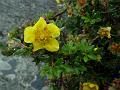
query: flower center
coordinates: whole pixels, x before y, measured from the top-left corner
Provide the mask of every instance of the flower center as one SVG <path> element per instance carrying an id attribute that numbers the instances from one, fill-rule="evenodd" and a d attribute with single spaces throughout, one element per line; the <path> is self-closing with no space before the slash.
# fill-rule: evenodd
<path id="1" fill-rule="evenodd" d="M 102 33 L 102 36 L 108 36 L 108 33 L 110 32 L 106 31 L 102 31 L 101 35 Z"/>
<path id="2" fill-rule="evenodd" d="M 47 42 L 51 37 L 51 36 L 50 32 L 46 29 L 43 30 L 45 31 L 42 31 L 36 30 L 35 35 L 35 41 L 42 42 L 40 41 L 44 42 Z"/>

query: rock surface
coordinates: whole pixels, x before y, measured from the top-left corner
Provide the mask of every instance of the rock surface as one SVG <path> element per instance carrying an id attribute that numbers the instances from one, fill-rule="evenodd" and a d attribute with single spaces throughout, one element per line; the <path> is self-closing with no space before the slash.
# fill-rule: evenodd
<path id="1" fill-rule="evenodd" d="M 17 56 L 9 56 L 11 57 L 3 56 L 0 52 L 0 90 L 41 90 L 42 86 L 43 88 L 43 83 L 44 81 L 39 77 L 37 68 L 33 62 L 32 63 L 32 58 Z M 40 14 L 41 14 L 48 11 L 48 10 L 55 9 L 55 0 L 0 0 L 0 35 L 8 32 L 12 27 L 17 25 L 18 26 L 22 25 L 22 24 L 28 20 L 34 20 L 37 18 L 39 18 Z M 4 36 L 0 36 L 0 42 L 1 42 L 6 40 Z"/>
<path id="2" fill-rule="evenodd" d="M 0 90 L 41 90 L 41 89 L 44 85 L 44 80 L 40 79 L 39 75 L 38 74 L 38 69 L 36 65 L 35 67 L 35 63 L 32 62 L 33 59 L 29 57 L 28 59 L 28 57 L 14 56 L 9 56 L 11 57 L 4 56 L 0 54 L 0 69 L 1 67 L 0 72 Z"/>
<path id="3" fill-rule="evenodd" d="M 51 9 L 54 9 L 55 5 L 55 1 L 54 3 L 55 0 L 0 0 L 0 31 L 6 31 L 6 30 L 8 31 L 12 26 L 16 25 L 20 25 L 27 20 L 32 19 L 34 19 L 44 12 L 46 12 Z"/>

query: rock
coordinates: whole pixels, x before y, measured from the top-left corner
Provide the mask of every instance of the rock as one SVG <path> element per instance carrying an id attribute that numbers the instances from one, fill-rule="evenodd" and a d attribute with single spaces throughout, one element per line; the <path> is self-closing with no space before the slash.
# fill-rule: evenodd
<path id="1" fill-rule="evenodd" d="M 16 78 L 15 74 L 9 74 L 7 75 L 6 76 L 6 77 L 12 80 L 14 80 Z"/>
<path id="2" fill-rule="evenodd" d="M 40 90 L 51 90 L 49 86 L 45 86 Z"/>
<path id="3" fill-rule="evenodd" d="M 54 1 L 56 0 L 0 0 L 0 31 L 8 31 L 10 30 L 12 26 L 17 26 L 22 24 L 28 20 L 35 20 L 35 18 L 37 18 L 43 13 L 49 11 L 47 10 L 51 10 L 55 8 L 55 3 Z"/>
<path id="4" fill-rule="evenodd" d="M 7 57 L 0 54 L 0 90 L 40 90 L 42 87 L 44 82 L 43 82 L 40 78 L 38 82 L 37 79 L 41 77 L 37 76 L 38 74 L 38 69 L 36 65 L 34 65 L 36 64 L 32 62 L 33 58 L 29 57 L 13 56 Z M 34 83 L 33 85 L 31 84 L 35 82 L 37 81 L 38 84 L 42 84 L 40 85 L 39 86 L 34 88 Z"/>
<path id="5" fill-rule="evenodd" d="M 10 70 L 12 68 L 10 64 L 7 62 L 0 60 L 0 71 L 3 70 Z"/>

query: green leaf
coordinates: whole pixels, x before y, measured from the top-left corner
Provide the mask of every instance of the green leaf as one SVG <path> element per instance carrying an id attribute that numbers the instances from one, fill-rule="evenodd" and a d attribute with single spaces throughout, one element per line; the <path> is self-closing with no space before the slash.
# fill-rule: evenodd
<path id="1" fill-rule="evenodd" d="M 50 67 L 47 74 L 48 78 L 49 79 L 51 80 L 55 78 L 54 75 L 53 69 L 51 68 Z"/>
<path id="2" fill-rule="evenodd" d="M 73 69 L 68 65 L 66 64 L 62 65 L 60 65 L 60 66 L 64 72 L 64 73 L 68 73 L 72 72 Z"/>
<path id="3" fill-rule="evenodd" d="M 74 54 L 77 52 L 77 45 L 74 43 L 76 42 L 68 41 L 62 48 L 61 52 L 65 54 L 65 55 Z"/>
<path id="4" fill-rule="evenodd" d="M 85 55 L 83 58 L 84 62 L 88 62 L 89 60 L 89 58 Z"/>
<path id="5" fill-rule="evenodd" d="M 12 54 L 15 55 L 28 56 L 30 56 L 32 53 L 31 48 L 22 48 L 17 50 Z"/>
<path id="6" fill-rule="evenodd" d="M 57 79 L 60 78 L 62 71 L 60 68 L 56 68 L 55 66 L 54 72 L 53 70 L 55 76 Z"/>
<path id="7" fill-rule="evenodd" d="M 59 65 L 62 64 L 63 59 L 61 58 L 57 58 L 57 62 L 56 60 L 55 65 Z"/>
<path id="8" fill-rule="evenodd" d="M 86 50 L 87 44 L 85 39 L 82 39 L 79 46 L 79 49 L 83 52 Z"/>
<path id="9" fill-rule="evenodd" d="M 97 59 L 96 55 L 92 54 L 88 54 L 87 57 L 92 60 L 97 60 Z"/>
<path id="10" fill-rule="evenodd" d="M 88 69 L 84 66 L 82 65 L 78 67 L 76 67 L 73 69 L 73 73 L 78 74 L 79 74 L 87 70 Z"/>

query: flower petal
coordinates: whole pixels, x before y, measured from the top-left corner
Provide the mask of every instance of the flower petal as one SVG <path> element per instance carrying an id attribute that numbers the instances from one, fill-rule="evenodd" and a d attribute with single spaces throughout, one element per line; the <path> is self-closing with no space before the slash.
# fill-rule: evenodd
<path id="1" fill-rule="evenodd" d="M 47 25 L 46 22 L 43 17 L 40 17 L 40 19 L 38 21 L 33 27 L 35 30 L 40 30 L 41 31 L 42 29 L 43 31 L 46 26 Z"/>
<path id="2" fill-rule="evenodd" d="M 89 87 L 92 88 L 96 86 L 96 85 L 91 83 L 90 85 L 89 83 Z"/>
<path id="3" fill-rule="evenodd" d="M 60 1 L 60 0 L 56 0 L 56 1 L 59 5 Z"/>
<path id="4" fill-rule="evenodd" d="M 108 31 L 112 30 L 111 29 L 111 27 L 107 27 Z"/>
<path id="5" fill-rule="evenodd" d="M 47 24 L 47 30 L 49 31 L 53 38 L 55 38 L 59 36 L 60 34 L 60 30 L 55 24 L 51 23 L 49 24 Z"/>
<path id="6" fill-rule="evenodd" d="M 83 90 L 90 90 L 92 89 L 88 87 L 90 86 L 85 85 L 87 86 L 83 86 Z"/>
<path id="7" fill-rule="evenodd" d="M 29 26 L 30 27 L 26 27 L 24 33 L 24 40 L 26 43 L 30 43 L 34 42 L 35 38 L 35 33 L 33 27 Z"/>
<path id="8" fill-rule="evenodd" d="M 42 42 L 35 41 L 34 43 L 33 41 L 33 45 L 34 49 L 33 47 L 33 52 L 34 52 L 40 49 L 44 48 L 44 43 Z"/>
<path id="9" fill-rule="evenodd" d="M 45 43 L 45 49 L 49 51 L 54 52 L 59 50 L 59 42 L 55 39 L 51 38 L 53 39 L 49 39 L 49 41 Z"/>
<path id="10" fill-rule="evenodd" d="M 96 90 L 99 90 L 99 86 L 97 84 L 96 86 Z"/>
<path id="11" fill-rule="evenodd" d="M 107 37 L 110 38 L 111 38 L 111 35 L 109 33 Z"/>

